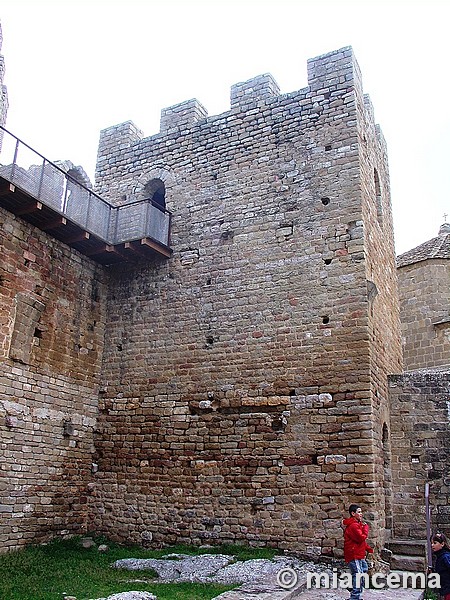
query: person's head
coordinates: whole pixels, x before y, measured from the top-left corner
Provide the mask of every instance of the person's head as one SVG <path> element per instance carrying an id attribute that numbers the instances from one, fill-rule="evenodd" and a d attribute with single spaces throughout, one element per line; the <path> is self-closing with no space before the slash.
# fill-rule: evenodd
<path id="1" fill-rule="evenodd" d="M 355 504 L 351 504 L 349 507 L 349 513 L 351 517 L 353 517 L 359 521 L 362 520 L 362 510 L 360 506 Z"/>
<path id="2" fill-rule="evenodd" d="M 443 548 L 445 547 L 445 548 L 449 549 L 449 546 L 447 538 L 444 534 L 440 533 L 435 533 L 431 538 L 431 547 L 433 552 L 437 552 Z"/>

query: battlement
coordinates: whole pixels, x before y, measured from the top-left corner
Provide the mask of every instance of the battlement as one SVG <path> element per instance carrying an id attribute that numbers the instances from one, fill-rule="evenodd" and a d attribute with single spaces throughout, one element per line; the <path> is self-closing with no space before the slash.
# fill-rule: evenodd
<path id="1" fill-rule="evenodd" d="M 121 152 L 132 144 L 142 139 L 144 136 L 143 132 L 131 121 L 127 121 L 104 129 L 100 132 L 98 151 L 98 162 L 101 161 L 105 154 L 108 154 L 114 149 Z"/>
<path id="2" fill-rule="evenodd" d="M 312 58 L 307 61 L 308 77 L 308 85 L 311 92 L 317 92 L 322 90 L 329 91 L 337 88 L 354 84 L 361 84 L 361 75 L 360 70 L 351 46 L 347 46 L 338 50 Z"/>
<path id="3" fill-rule="evenodd" d="M 160 128 L 160 132 L 163 133 L 167 132 L 175 128 L 186 129 L 208 116 L 207 110 L 205 108 L 197 99 L 191 99 L 164 109 L 161 111 Z"/>
<path id="4" fill-rule="evenodd" d="M 225 115 L 231 113 L 236 116 L 261 107 L 266 103 L 289 96 L 296 96 L 300 99 L 307 98 L 303 103 L 304 118 L 308 116 L 307 99 L 313 104 L 321 100 L 332 98 L 337 92 L 355 87 L 361 92 L 362 88 L 360 71 L 351 46 L 307 60 L 308 87 L 286 94 L 281 94 L 279 85 L 270 73 L 258 75 L 246 81 L 233 84 L 230 89 L 230 110 Z M 209 117 L 207 109 L 195 98 L 162 109 L 160 119 L 160 132 L 155 137 L 188 130 L 215 117 Z M 127 122 L 104 129 L 101 133 L 98 157 L 101 165 L 102 158 L 121 151 L 144 137 L 142 133 L 132 121 Z M 313 118 L 316 118 L 317 106 L 313 112 Z"/>
<path id="5" fill-rule="evenodd" d="M 256 107 L 259 100 L 263 101 L 280 94 L 280 89 L 277 83 L 271 74 L 263 74 L 244 82 L 238 83 L 232 86 L 230 96 L 231 108 L 237 108 L 240 110 L 244 110 L 250 107 Z"/>

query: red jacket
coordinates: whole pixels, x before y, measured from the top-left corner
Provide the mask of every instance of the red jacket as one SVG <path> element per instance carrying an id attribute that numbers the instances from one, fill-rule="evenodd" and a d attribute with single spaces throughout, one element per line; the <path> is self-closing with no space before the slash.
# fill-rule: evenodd
<path id="1" fill-rule="evenodd" d="M 372 554 L 373 550 L 366 542 L 369 532 L 369 526 L 352 517 L 343 520 L 344 532 L 344 559 L 347 563 L 353 560 L 365 559 L 367 551 Z"/>

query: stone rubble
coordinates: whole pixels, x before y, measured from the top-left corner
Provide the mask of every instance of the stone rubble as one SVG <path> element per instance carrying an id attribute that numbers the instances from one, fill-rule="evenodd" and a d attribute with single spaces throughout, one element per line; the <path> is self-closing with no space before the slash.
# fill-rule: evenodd
<path id="1" fill-rule="evenodd" d="M 293 569 L 299 577 L 306 576 L 307 571 L 322 572 L 327 571 L 327 566 L 297 559 L 293 557 L 276 557 L 271 560 L 267 559 L 256 559 L 245 561 L 237 561 L 232 555 L 214 554 L 205 554 L 200 556 L 180 555 L 174 555 L 161 559 L 140 559 L 132 558 L 115 561 L 112 567 L 135 571 L 139 570 L 152 569 L 158 573 L 158 582 L 175 582 L 218 583 L 228 585 L 248 583 L 271 579 L 275 580 L 278 572 L 286 568 Z"/>
<path id="2" fill-rule="evenodd" d="M 152 580 L 158 583 L 183 582 L 200 583 L 217 583 L 226 585 L 241 584 L 237 589 L 220 594 L 214 600 L 295 600 L 340 600 L 348 598 L 348 591 L 344 589 L 306 589 L 307 575 L 310 572 L 334 574 L 330 565 L 301 560 L 291 556 L 277 556 L 272 559 L 256 559 L 245 561 L 238 561 L 233 555 L 215 554 L 207 554 L 195 556 L 180 554 L 171 554 L 159 559 L 141 559 L 131 558 L 118 560 L 111 564 L 112 568 L 139 571 L 152 569 L 158 573 L 158 579 Z M 421 600 L 423 590 L 407 589 L 392 589 L 373 590 L 365 590 L 366 600 Z M 114 594 L 104 598 L 99 598 L 94 600 L 158 600 L 156 595 L 143 591 L 129 591 Z M 277 574 L 285 568 L 294 570 L 298 581 L 289 589 L 283 589 L 277 582 Z M 77 598 L 66 596 L 65 600 L 75 600 Z M 132 580 L 129 584 L 143 580 Z"/>

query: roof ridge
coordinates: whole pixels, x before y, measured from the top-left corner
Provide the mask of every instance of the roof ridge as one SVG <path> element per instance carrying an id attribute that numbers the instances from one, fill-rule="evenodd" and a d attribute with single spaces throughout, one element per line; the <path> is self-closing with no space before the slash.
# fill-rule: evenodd
<path id="1" fill-rule="evenodd" d="M 445 242 L 447 241 L 447 236 L 448 238 L 450 234 L 448 233 L 444 234 L 441 234 L 436 237 L 440 238 L 440 242 L 438 246 L 433 254 L 434 257 L 438 252 L 440 252 L 443 247 L 445 246 Z"/>

